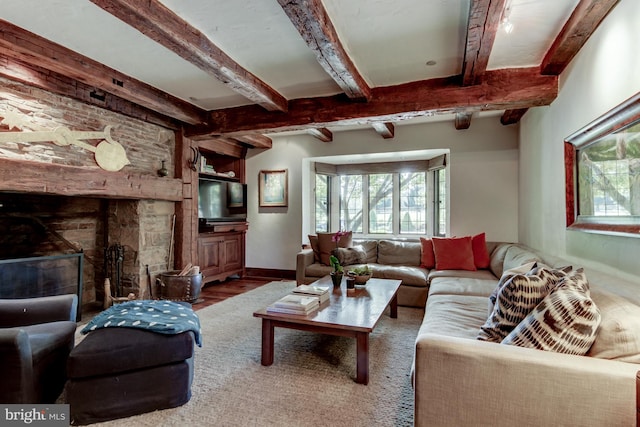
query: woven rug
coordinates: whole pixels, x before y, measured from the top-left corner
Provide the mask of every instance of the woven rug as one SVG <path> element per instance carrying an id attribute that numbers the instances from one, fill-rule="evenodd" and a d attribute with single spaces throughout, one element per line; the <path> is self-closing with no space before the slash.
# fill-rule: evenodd
<path id="1" fill-rule="evenodd" d="M 275 363 L 268 367 L 261 366 L 261 320 L 251 314 L 291 291 L 295 282 L 283 281 L 272 283 L 197 311 L 203 328 L 203 348 L 196 347 L 195 370 L 191 400 L 181 407 L 158 411 L 94 425 L 125 426 L 320 426 L 411 426 L 413 422 L 413 392 L 410 381 L 414 343 L 424 310 L 399 307 L 397 320 L 390 318 L 387 311 L 370 337 L 370 378 L 367 386 L 355 383 L 355 340 L 278 328 L 275 332 Z"/>

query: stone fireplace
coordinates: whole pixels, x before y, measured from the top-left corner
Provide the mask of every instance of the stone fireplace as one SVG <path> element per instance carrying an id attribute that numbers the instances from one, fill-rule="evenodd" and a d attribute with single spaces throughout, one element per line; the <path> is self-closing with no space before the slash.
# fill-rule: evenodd
<path id="1" fill-rule="evenodd" d="M 159 273 L 173 268 L 170 264 L 170 248 L 173 225 L 174 203 L 163 201 L 106 199 L 49 195 L 35 195 L 12 193 L 0 193 L 0 260 L 83 252 L 84 256 L 82 303 L 86 304 L 104 299 L 103 286 L 105 278 L 111 279 L 113 296 L 125 296 L 133 292 L 137 297 L 151 298 L 156 296 L 150 286 L 150 279 Z M 113 257 L 115 247 L 121 248 L 120 270 L 115 270 L 116 261 Z"/>
<path id="2" fill-rule="evenodd" d="M 131 292 L 142 298 L 156 297 L 150 286 L 160 272 L 173 269 L 171 249 L 175 242 L 176 208 L 183 206 L 183 181 L 174 177 L 176 147 L 175 124 L 168 121 L 162 125 L 142 121 L 11 80 L 0 77 L 0 132 L 20 133 L 64 128 L 72 132 L 95 132 L 110 128 L 110 137 L 124 148 L 129 163 L 119 171 L 102 170 L 93 152 L 80 146 L 56 143 L 47 140 L 24 142 L 18 137 L 0 142 L 0 259 L 61 254 L 82 251 L 84 256 L 82 304 L 101 301 L 103 297 L 104 281 L 111 273 L 105 256 L 113 246 L 123 249 L 121 285 L 117 290 L 125 296 Z M 169 176 L 159 176 L 158 171 L 164 164 Z M 86 140 L 86 144 L 96 147 L 100 140 Z"/>

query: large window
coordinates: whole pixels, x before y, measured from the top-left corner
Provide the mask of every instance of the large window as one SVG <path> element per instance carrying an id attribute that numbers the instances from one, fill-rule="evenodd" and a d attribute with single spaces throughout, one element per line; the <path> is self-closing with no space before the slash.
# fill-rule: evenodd
<path id="1" fill-rule="evenodd" d="M 567 138 L 565 146 L 565 162 L 567 169 L 567 224 L 573 228 L 599 232 L 615 232 L 639 234 L 640 214 L 640 93 Z"/>
<path id="2" fill-rule="evenodd" d="M 316 171 L 316 199 L 315 228 L 317 232 L 325 231 L 350 230 L 356 234 L 411 235 L 445 235 L 447 226 L 445 166 L 443 157 L 438 165 L 430 170 L 426 161 L 422 164 L 423 171 L 404 172 L 401 164 L 395 166 L 399 171 L 392 171 L 393 167 L 386 166 L 387 171 L 377 172 L 380 167 L 372 167 L 372 173 L 355 173 L 347 168 L 342 171 L 332 166 L 322 165 L 322 171 Z M 365 172 L 368 168 L 360 164 L 356 171 Z M 336 220 L 336 224 L 331 226 L 333 216 Z M 332 187 L 336 192 L 331 192 Z"/>
<path id="3" fill-rule="evenodd" d="M 315 226 L 316 232 L 329 232 L 329 219 L 329 176 L 317 174 L 315 182 Z"/>
<path id="4" fill-rule="evenodd" d="M 427 205 L 426 192 L 427 188 L 426 173 L 400 173 L 400 234 L 425 234 L 427 231 L 426 227 Z"/>

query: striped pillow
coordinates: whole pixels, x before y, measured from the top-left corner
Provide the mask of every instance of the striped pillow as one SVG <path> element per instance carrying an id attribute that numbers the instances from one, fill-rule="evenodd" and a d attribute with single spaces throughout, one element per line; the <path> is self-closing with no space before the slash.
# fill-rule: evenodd
<path id="1" fill-rule="evenodd" d="M 579 269 L 567 275 L 557 287 L 510 333 L 503 339 L 502 344 L 513 345 L 575 355 L 582 355 L 586 354 L 595 340 L 597 330 L 601 320 L 600 311 L 590 297 L 587 280 L 583 270 Z"/>
<path id="2" fill-rule="evenodd" d="M 481 328 L 477 338 L 481 340 L 496 342 L 500 342 L 532 311 L 566 274 L 564 271 L 551 269 L 545 266 L 536 266 L 526 274 L 514 274 L 498 291 L 494 307 L 486 322 Z"/>

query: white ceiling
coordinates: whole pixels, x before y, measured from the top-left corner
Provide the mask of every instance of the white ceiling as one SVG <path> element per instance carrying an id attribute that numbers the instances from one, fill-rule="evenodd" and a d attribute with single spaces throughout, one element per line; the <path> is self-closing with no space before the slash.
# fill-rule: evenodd
<path id="1" fill-rule="evenodd" d="M 345 48 L 359 71 L 371 87 L 379 87 L 438 77 L 453 76 L 461 73 L 470 0 L 323 0 L 323 4 Z M 1 0 L 0 5 L 0 18 L 55 42 L 146 83 L 207 110 L 252 104 L 253 102 L 234 92 L 211 76 L 93 4 L 87 0 Z M 203 33 L 233 59 L 288 99 L 333 95 L 342 91 L 324 70 L 276 0 L 160 0 L 163 4 Z M 513 33 L 498 32 L 488 65 L 489 69 L 536 66 L 540 64 L 545 53 L 579 0 L 510 0 L 510 18 L 514 25 Z M 427 65 L 427 61 L 435 61 L 435 65 Z"/>

